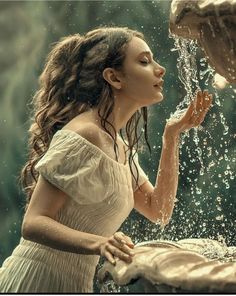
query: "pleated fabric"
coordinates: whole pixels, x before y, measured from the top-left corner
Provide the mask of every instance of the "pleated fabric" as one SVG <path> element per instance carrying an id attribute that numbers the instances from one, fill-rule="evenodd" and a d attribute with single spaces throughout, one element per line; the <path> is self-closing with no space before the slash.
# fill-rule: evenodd
<path id="1" fill-rule="evenodd" d="M 57 214 L 56 220 L 62 224 L 74 229 L 85 232 L 108 237 L 118 230 L 134 206 L 133 193 L 137 188 L 129 168 L 128 162 L 124 164 L 119 163 L 109 157 L 100 149 L 75 132 L 68 130 L 60 130 L 54 135 L 47 152 L 37 164 L 36 169 L 42 176 L 55 186 L 65 192 L 70 198 Z M 99 256 L 95 255 L 84 255 L 61 251 L 21 238 L 19 244 L 14 250 L 11 256 L 6 259 L 0 269 L 0 293 L 89 293 L 93 291 L 93 280 Z M 138 157 L 136 153 L 135 162 L 139 172 L 138 184 L 142 185 L 148 178 L 138 163 Z"/>

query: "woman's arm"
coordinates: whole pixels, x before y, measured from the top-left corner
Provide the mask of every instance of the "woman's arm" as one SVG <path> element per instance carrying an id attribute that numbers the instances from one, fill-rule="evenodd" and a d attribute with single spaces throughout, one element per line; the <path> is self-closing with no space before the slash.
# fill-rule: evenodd
<path id="1" fill-rule="evenodd" d="M 22 234 L 24 238 L 30 240 L 64 251 L 87 254 L 98 254 L 98 241 L 102 238 L 95 235 L 82 233 L 63 225 L 55 220 L 57 212 L 61 209 L 66 202 L 68 197 L 65 193 L 50 184 L 47 180 L 40 176 L 36 186 L 22 224 Z"/>
<path id="2" fill-rule="evenodd" d="M 212 96 L 207 93 L 209 92 L 198 92 L 198 93 L 195 99 L 189 106 L 185 114 L 181 118 L 177 119 L 175 118 L 168 121 L 165 128 L 163 136 L 163 144 L 157 177 L 155 187 L 148 181 L 144 183 L 141 187 L 142 192 L 137 189 L 134 194 L 135 204 L 135 208 L 142 214 L 150 220 L 155 223 L 159 222 L 163 225 L 168 224 L 172 214 L 174 206 L 178 184 L 179 164 L 179 137 L 181 132 L 197 126 L 204 120 L 205 116 L 209 109 L 212 102 Z"/>
<path id="3" fill-rule="evenodd" d="M 104 256 L 112 263 L 114 263 L 114 255 L 125 261 L 130 262 L 131 256 L 130 246 L 133 244 L 130 238 L 121 233 L 116 233 L 110 237 L 104 237 L 88 233 L 78 231 L 68 227 L 56 221 L 55 219 L 58 212 L 65 204 L 69 197 L 63 192 L 54 186 L 42 177 L 40 175 L 22 224 L 22 235 L 25 239 L 33 241 L 62 251 L 71 252 L 79 254 L 91 254 Z"/>
<path id="4" fill-rule="evenodd" d="M 155 187 L 148 181 L 144 183 L 141 187 L 142 192 L 137 189 L 134 194 L 135 205 L 135 209 L 145 216 L 151 221 L 155 223 L 160 223 L 163 225 L 169 224 L 168 223 L 173 211 L 176 194 L 178 186 L 179 158 L 179 135 L 173 135 L 168 132 L 168 128 L 166 128 L 163 137 L 163 144 L 162 149 L 156 181 Z"/>

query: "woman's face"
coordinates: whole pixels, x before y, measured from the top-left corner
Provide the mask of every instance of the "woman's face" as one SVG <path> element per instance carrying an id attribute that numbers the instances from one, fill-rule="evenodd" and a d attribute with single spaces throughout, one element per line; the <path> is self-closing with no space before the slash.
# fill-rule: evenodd
<path id="1" fill-rule="evenodd" d="M 162 79 L 165 73 L 165 69 L 153 60 L 152 52 L 146 42 L 141 39 L 137 37 L 133 37 L 127 46 L 126 55 L 123 66 L 124 75 L 122 79 L 122 95 L 131 100 L 135 101 L 140 107 L 145 106 L 151 105 L 160 102 L 163 98 L 162 89 L 163 81 Z"/>

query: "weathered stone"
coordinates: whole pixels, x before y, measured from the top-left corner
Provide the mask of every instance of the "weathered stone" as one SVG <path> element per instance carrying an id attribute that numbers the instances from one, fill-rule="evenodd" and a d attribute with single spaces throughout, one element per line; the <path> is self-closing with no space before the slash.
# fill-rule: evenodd
<path id="1" fill-rule="evenodd" d="M 128 285 L 132 282 L 135 286 L 135 280 L 144 287 L 143 290 L 147 292 L 154 292 L 167 291 L 178 292 L 182 291 L 203 292 L 236 292 L 236 247 L 228 247 L 214 240 L 206 239 L 185 239 L 177 242 L 163 241 L 156 241 L 148 242 L 135 246 L 134 250 L 135 254 L 132 263 L 128 264 L 123 261 L 117 259 L 115 267 L 107 261 L 99 271 L 98 275 L 100 282 L 104 282 L 108 279 L 112 279 L 118 285 Z"/>
<path id="2" fill-rule="evenodd" d="M 231 83 L 236 83 L 236 0 L 197 0 L 193 1 L 185 0 L 173 0 L 171 4 L 170 22 L 169 27 L 171 34 L 181 37 L 191 39 L 196 39 L 204 51 L 209 63 L 216 71 L 218 73 L 223 76 Z"/>

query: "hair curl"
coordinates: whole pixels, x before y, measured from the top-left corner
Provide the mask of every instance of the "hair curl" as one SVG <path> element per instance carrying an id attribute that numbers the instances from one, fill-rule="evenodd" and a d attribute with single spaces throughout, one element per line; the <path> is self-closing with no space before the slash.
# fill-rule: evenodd
<path id="1" fill-rule="evenodd" d="M 111 67 L 118 70 L 122 70 L 123 63 L 127 46 L 129 42 L 134 36 L 145 40 L 142 33 L 123 27 L 100 27 L 89 32 L 83 36 L 76 34 L 61 38 L 58 42 L 54 43 L 52 49 L 47 57 L 44 69 L 39 78 L 39 89 L 35 94 L 32 101 L 33 108 L 32 109 L 33 114 L 31 120 L 32 123 L 29 130 L 29 156 L 27 161 L 21 172 L 20 179 L 23 189 L 26 194 L 27 205 L 29 202 L 38 178 L 38 173 L 35 169 L 35 165 L 46 152 L 48 148 L 53 135 L 74 117 L 92 107 L 98 107 L 98 113 L 101 119 L 101 124 L 105 131 L 113 138 L 114 144 L 114 151 L 118 160 L 117 153 L 118 146 L 116 142 L 117 138 L 115 130 L 113 126 L 107 119 L 111 113 L 114 107 L 114 98 L 111 87 L 103 78 L 102 73 L 106 67 Z M 143 131 L 150 153 L 151 149 L 148 142 L 147 131 L 147 107 L 142 107 L 141 110 L 137 110 L 129 120 L 126 125 L 125 129 L 127 141 L 125 141 L 121 129 L 120 134 L 125 144 L 131 152 L 129 156 L 129 164 L 133 177 L 135 177 L 132 167 L 133 158 L 138 149 L 138 143 Z M 143 129 L 138 137 L 138 125 L 141 117 L 143 117 Z M 109 124 L 115 132 L 115 137 L 106 129 L 106 124 Z M 139 174 L 136 180 L 136 184 L 138 185 Z M 136 151 L 132 153 L 134 146 Z M 136 165 L 135 166 L 136 172 L 138 172 Z"/>

